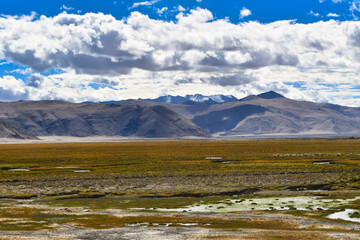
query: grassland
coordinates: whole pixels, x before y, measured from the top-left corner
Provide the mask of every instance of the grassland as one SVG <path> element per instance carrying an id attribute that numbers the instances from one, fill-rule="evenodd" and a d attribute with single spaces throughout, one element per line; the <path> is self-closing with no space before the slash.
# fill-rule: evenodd
<path id="1" fill-rule="evenodd" d="M 180 217 L 174 213 L 157 213 L 156 208 L 177 208 L 202 203 L 215 203 L 234 196 L 249 198 L 257 197 L 312 196 L 320 195 L 324 198 L 342 199 L 360 196 L 360 139 L 302 139 L 298 140 L 252 140 L 230 141 L 177 141 L 102 143 L 21 144 L 0 146 L 0 231 L 10 232 L 48 230 L 70 226 L 81 229 L 104 229 L 138 227 L 162 228 L 192 226 L 201 229 L 229 230 L 234 231 L 238 229 L 261 229 L 273 232 L 251 232 L 249 239 L 263 238 L 268 239 L 291 239 L 285 236 L 311 236 L 318 234 L 325 234 L 323 239 L 335 239 L 326 232 L 357 235 L 360 229 L 338 220 L 328 220 L 320 223 L 335 209 L 320 209 L 311 213 L 289 209 L 280 213 L 291 217 L 283 221 L 276 217 L 277 211 L 257 211 L 251 220 L 243 220 L 247 216 L 253 214 L 217 213 L 210 219 L 208 215 L 184 212 Z M 360 200 L 356 200 L 341 208 L 360 209 Z M 223 232 L 217 232 L 207 237 L 222 236 Z M 314 222 L 303 224 L 310 219 Z M 352 217 L 359 217 L 356 212 Z"/>
<path id="2" fill-rule="evenodd" d="M 338 139 L 336 140 L 266 140 L 244 141 L 182 141 L 160 142 L 112 143 L 99 143 L 7 145 L 0 145 L 0 170 L 2 187 L 0 194 L 7 194 L 10 188 L 29 194 L 54 194 L 66 191 L 108 191 L 130 194 L 174 194 L 182 192 L 194 193 L 219 193 L 229 191 L 239 191 L 249 188 L 272 189 L 296 188 L 304 186 L 311 188 L 326 188 L 359 189 L 360 171 L 359 163 L 360 157 L 360 139 Z M 221 160 L 205 159 L 210 157 L 221 157 Z M 25 171 L 11 171 L 11 169 L 28 169 Z M 313 164 L 324 161 L 332 164 Z"/>

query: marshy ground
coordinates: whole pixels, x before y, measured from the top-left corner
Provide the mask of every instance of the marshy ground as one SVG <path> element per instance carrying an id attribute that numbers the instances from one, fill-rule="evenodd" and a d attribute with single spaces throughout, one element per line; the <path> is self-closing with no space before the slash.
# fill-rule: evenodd
<path id="1" fill-rule="evenodd" d="M 360 239 L 360 139 L 343 139 L 261 140 L 219 141 L 181 141 L 35 144 L 0 145 L 0 239 Z"/>

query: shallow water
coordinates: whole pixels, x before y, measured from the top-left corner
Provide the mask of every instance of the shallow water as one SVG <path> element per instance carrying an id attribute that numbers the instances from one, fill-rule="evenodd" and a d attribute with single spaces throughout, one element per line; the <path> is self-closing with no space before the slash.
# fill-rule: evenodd
<path id="1" fill-rule="evenodd" d="M 290 209 L 303 211 L 322 210 L 336 209 L 353 201 L 360 199 L 360 197 L 355 198 L 351 199 L 324 199 L 319 197 L 305 196 L 300 197 L 288 197 L 278 198 L 274 197 L 264 198 L 260 198 L 234 199 L 234 198 L 216 202 L 214 203 L 207 203 L 201 202 L 181 208 L 175 208 L 171 209 L 161 208 L 155 209 L 158 211 L 191 212 L 227 212 L 246 211 L 269 210 L 290 210 Z"/>
<path id="2" fill-rule="evenodd" d="M 343 211 L 334 213 L 329 215 L 328 218 L 333 219 L 338 219 L 348 221 L 360 223 L 360 218 L 351 218 L 350 215 L 359 211 L 351 209 L 346 209 Z"/>
<path id="3" fill-rule="evenodd" d="M 74 170 L 75 173 L 85 173 L 90 172 L 90 170 Z"/>
<path id="4" fill-rule="evenodd" d="M 26 172 L 31 170 L 28 169 L 10 169 L 7 171 L 14 172 Z"/>

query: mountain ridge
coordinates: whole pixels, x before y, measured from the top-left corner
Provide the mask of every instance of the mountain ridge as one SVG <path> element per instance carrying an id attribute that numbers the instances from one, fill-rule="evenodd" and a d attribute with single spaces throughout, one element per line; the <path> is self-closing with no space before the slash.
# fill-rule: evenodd
<path id="1" fill-rule="evenodd" d="M 285 134 L 301 135 L 306 133 L 317 134 L 331 134 L 335 135 L 348 134 L 360 135 L 360 108 L 356 108 L 324 103 L 317 103 L 305 101 L 300 101 L 289 99 L 275 92 L 271 91 L 257 95 L 251 95 L 237 101 L 228 102 L 213 104 L 193 105 L 177 104 L 157 103 L 170 109 L 191 120 L 202 128 L 217 136 L 223 136 L 232 137 L 248 135 Z M 120 104 L 137 104 L 150 106 L 149 105 L 156 104 L 150 101 L 131 100 L 133 101 L 121 101 Z M 243 106 L 252 106 L 253 109 L 247 109 L 244 114 Z M 231 119 L 238 119 L 238 121 L 231 121 Z M 262 109 L 261 112 L 255 110 Z M 219 130 L 224 128 L 224 132 Z M 247 111 L 252 114 L 246 114 Z M 244 118 L 239 116 L 245 116 Z"/>
<path id="2" fill-rule="evenodd" d="M 353 134 L 360 135 L 360 108 L 347 107 L 333 104 L 308 102 L 289 99 L 275 92 L 271 91 L 257 95 L 253 95 L 234 101 L 226 101 L 219 103 L 200 95 L 193 95 L 195 99 L 173 104 L 146 100 L 135 100 L 111 101 L 102 104 L 90 103 L 71 103 L 64 101 L 24 101 L 9 103 L 0 103 L 0 117 L 38 136 L 54 135 L 59 136 L 130 136 L 154 138 L 159 137 L 174 138 L 188 136 L 211 137 L 210 133 L 216 137 L 232 137 L 254 135 L 259 136 L 271 134 L 284 135 L 322 134 L 343 135 Z"/>
<path id="3" fill-rule="evenodd" d="M 22 102 L 0 103 L 0 117 L 10 122 L 15 123 L 25 130 L 37 136 L 73 136 L 77 137 L 98 136 L 119 136 L 134 137 L 157 138 L 173 138 L 190 136 L 203 137 L 210 137 L 210 135 L 192 122 L 169 109 L 162 106 L 124 106 L 113 104 L 96 104 L 86 103 L 80 104 L 61 101 L 20 101 Z"/>

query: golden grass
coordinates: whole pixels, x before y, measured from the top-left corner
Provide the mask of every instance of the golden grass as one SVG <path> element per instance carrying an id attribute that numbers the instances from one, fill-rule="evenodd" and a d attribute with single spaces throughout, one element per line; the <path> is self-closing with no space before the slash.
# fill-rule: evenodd
<path id="1" fill-rule="evenodd" d="M 182 186 L 186 180 L 193 178 L 200 186 L 197 192 L 206 191 L 204 187 L 213 187 L 227 189 L 242 189 L 252 187 L 258 187 L 264 189 L 282 189 L 289 186 L 306 185 L 310 182 L 353 189 L 360 189 L 360 170 L 359 165 L 360 155 L 360 139 L 309 139 L 307 140 L 250 140 L 228 141 L 176 141 L 103 143 L 81 143 L 0 145 L 0 181 L 12 185 L 17 185 L 17 182 L 36 182 L 43 181 L 45 185 L 49 182 L 65 181 L 64 186 L 68 186 L 67 182 L 81 181 L 78 188 L 72 190 L 83 190 L 95 185 L 94 181 L 102 182 L 106 180 L 123 179 L 125 183 L 137 180 L 135 185 L 146 185 L 166 181 L 173 178 L 173 185 Z M 31 171 L 14 172 L 9 169 L 27 168 Z M 312 164 L 317 161 L 329 161 L 334 164 Z M 167 194 L 179 193 L 180 189 L 175 187 Z M 208 157 L 222 157 L 221 161 L 206 159 Z M 86 170 L 91 172 L 75 172 L 75 170 Z M 94 190 L 102 191 L 103 186 Z M 108 186 L 115 183 L 109 181 Z M 134 188 L 135 193 L 139 188 Z"/>

